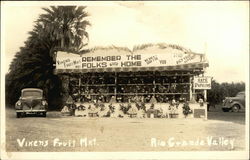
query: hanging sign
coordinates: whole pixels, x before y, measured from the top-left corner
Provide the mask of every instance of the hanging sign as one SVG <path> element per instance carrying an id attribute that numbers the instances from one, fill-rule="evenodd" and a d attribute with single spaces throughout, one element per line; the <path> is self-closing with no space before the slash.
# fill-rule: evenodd
<path id="1" fill-rule="evenodd" d="M 118 54 L 110 55 L 95 55 L 87 54 L 89 55 L 78 56 L 70 54 L 64 54 L 64 56 L 60 56 L 63 54 L 59 53 L 57 54 L 56 63 L 56 69 L 86 69 L 109 68 L 115 68 L 146 67 L 153 67 L 170 66 L 174 66 L 192 63 L 197 63 L 202 62 L 202 55 L 194 54 L 193 53 L 187 54 L 182 53 L 182 54 L 178 53 L 178 54 L 171 53 L 165 54 L 139 54 L 141 53 L 135 54 L 126 54 L 116 55 Z"/>
<path id="2" fill-rule="evenodd" d="M 211 89 L 211 81 L 212 77 L 194 77 L 193 85 L 194 89 Z"/>

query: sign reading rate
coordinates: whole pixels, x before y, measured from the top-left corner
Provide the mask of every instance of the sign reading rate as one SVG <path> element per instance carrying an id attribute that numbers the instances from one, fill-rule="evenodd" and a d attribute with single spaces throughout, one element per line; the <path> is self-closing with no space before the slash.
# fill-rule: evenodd
<path id="1" fill-rule="evenodd" d="M 84 56 L 80 57 L 74 56 L 70 56 L 70 54 L 67 56 L 61 56 L 60 58 L 60 54 L 57 55 L 56 64 L 56 68 L 59 69 L 87 69 L 108 68 L 118 68 L 139 67 L 150 67 L 167 66 L 171 66 L 190 63 L 201 62 L 201 55 L 193 54 L 183 54 L 177 53 L 179 54 L 132 54 L 122 55 L 94 56 Z"/>
<path id="2" fill-rule="evenodd" d="M 193 85 L 194 89 L 211 89 L 211 79 L 213 78 L 209 77 L 194 77 Z"/>

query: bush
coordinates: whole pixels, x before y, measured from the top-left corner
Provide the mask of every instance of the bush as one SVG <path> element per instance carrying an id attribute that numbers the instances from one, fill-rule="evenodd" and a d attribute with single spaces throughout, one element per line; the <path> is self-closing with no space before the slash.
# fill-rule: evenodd
<path id="1" fill-rule="evenodd" d="M 222 102 L 225 98 L 226 97 L 234 97 L 237 93 L 241 91 L 245 91 L 245 83 L 243 82 L 233 83 L 235 82 L 229 83 L 219 83 L 214 80 L 213 79 L 211 90 L 208 90 L 207 97 L 207 101 L 211 104 L 217 104 L 222 103 Z"/>

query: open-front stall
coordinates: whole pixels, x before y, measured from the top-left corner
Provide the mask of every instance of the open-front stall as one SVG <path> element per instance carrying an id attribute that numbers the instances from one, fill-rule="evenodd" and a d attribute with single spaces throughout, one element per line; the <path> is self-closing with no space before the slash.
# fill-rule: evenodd
<path id="1" fill-rule="evenodd" d="M 194 53 L 181 47 L 173 45 L 158 44 L 156 45 L 147 45 L 135 47 L 133 51 L 126 48 L 111 47 L 105 48 L 97 48 L 91 49 L 88 53 L 80 55 L 66 52 L 58 51 L 56 57 L 56 66 L 55 73 L 62 77 L 66 97 L 71 96 L 76 105 L 84 110 L 91 108 L 93 106 L 100 108 L 97 115 L 101 115 L 99 112 L 105 108 L 111 108 L 110 112 L 115 114 L 112 116 L 119 116 L 124 117 L 126 114 L 133 117 L 133 111 L 137 117 L 141 111 L 140 117 L 150 117 L 150 112 L 156 117 L 184 117 L 183 110 L 184 104 L 188 104 L 190 109 L 188 117 L 206 117 L 206 94 L 198 97 L 194 85 L 194 80 L 198 77 L 204 77 L 204 69 L 209 66 L 204 54 Z M 199 111 L 198 116 L 195 114 L 197 108 Z M 202 99 L 202 104 L 200 99 Z"/>

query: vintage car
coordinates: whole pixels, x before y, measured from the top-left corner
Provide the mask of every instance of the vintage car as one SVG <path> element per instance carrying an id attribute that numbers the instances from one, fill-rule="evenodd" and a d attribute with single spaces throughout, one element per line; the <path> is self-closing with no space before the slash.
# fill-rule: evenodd
<path id="1" fill-rule="evenodd" d="M 27 114 L 38 114 L 44 116 L 42 117 L 46 117 L 47 110 L 48 108 L 48 104 L 44 97 L 43 96 L 43 90 L 36 88 L 26 88 L 21 90 L 21 96 L 15 105 L 16 113 L 16 117 L 19 118 Z"/>
<path id="2" fill-rule="evenodd" d="M 245 110 L 245 92 L 240 92 L 234 97 L 226 97 L 224 101 L 223 102 L 222 110 L 225 112 L 231 111 L 235 112 L 239 112 L 241 110 Z"/>

